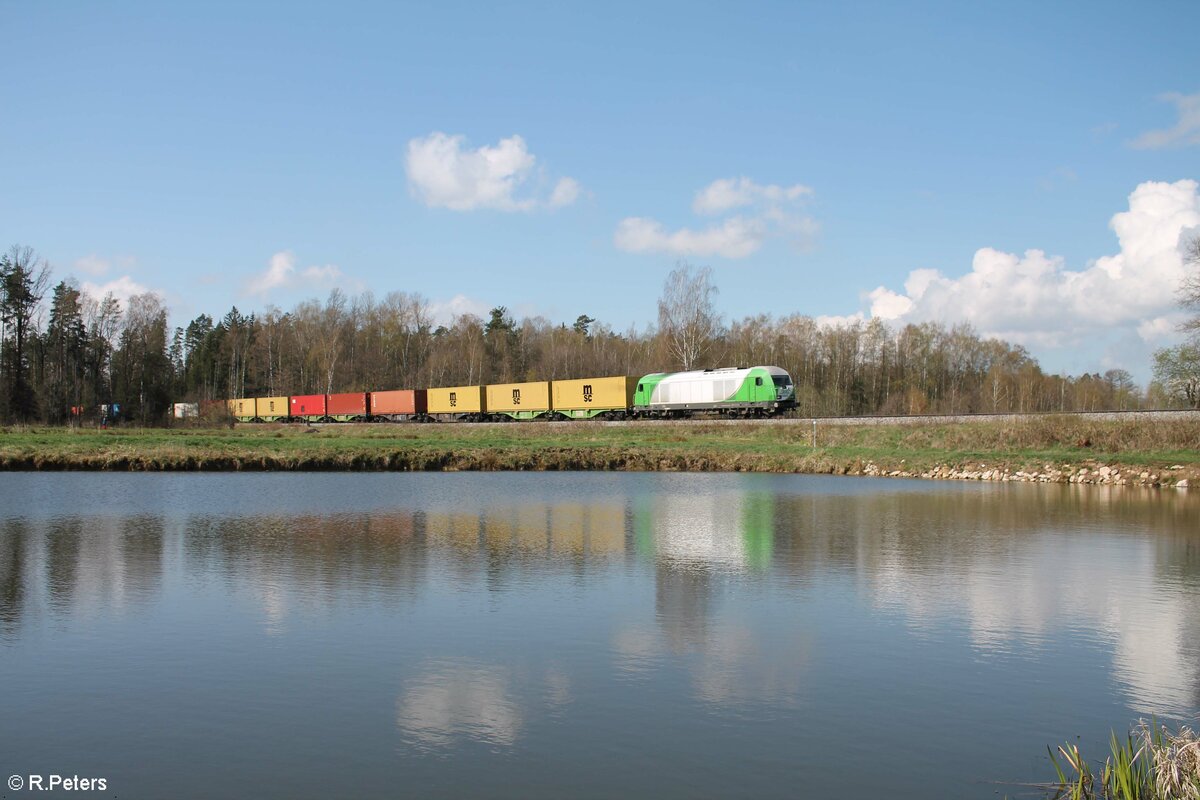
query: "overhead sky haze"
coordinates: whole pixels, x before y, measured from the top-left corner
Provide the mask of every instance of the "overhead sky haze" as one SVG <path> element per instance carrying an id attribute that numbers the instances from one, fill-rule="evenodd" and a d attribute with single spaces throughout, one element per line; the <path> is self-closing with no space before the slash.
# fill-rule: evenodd
<path id="1" fill-rule="evenodd" d="M 1184 272 L 1180 243 L 1200 230 L 1200 3 L 608 3 L 100 4 L 9 2 L 0 5 L 6 52 L 0 72 L 0 245 L 28 244 L 91 293 L 161 292 L 178 326 L 199 314 L 289 306 L 332 289 L 420 292 L 442 320 L 499 306 L 568 323 L 584 312 L 619 329 L 653 323 L 663 279 L 680 259 L 713 267 L 724 316 L 807 314 L 837 324 L 856 318 L 961 323 L 1024 345 L 1051 372 L 1124 368 L 1147 381 L 1152 350 L 1179 340 L 1175 289 Z"/>

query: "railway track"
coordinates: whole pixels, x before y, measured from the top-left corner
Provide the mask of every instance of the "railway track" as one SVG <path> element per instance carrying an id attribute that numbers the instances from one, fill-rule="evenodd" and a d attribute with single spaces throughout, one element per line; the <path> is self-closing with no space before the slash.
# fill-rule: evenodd
<path id="1" fill-rule="evenodd" d="M 713 425 L 765 425 L 824 426 L 968 424 L 1027 421 L 1042 418 L 1060 418 L 1090 421 L 1200 421 L 1200 409 L 1159 409 L 1119 411 L 1035 413 L 995 413 L 952 415 L 909 415 L 830 417 L 801 417 L 785 416 L 763 419 L 734 420 L 715 418 L 660 420 L 589 421 L 571 420 L 556 421 L 538 420 L 522 422 L 486 422 L 464 423 L 476 427 L 523 425 L 572 426 L 597 426 L 608 427 L 629 425 L 646 426 L 675 426 L 701 423 Z M 421 423 L 376 423 L 370 422 L 336 423 L 310 423 L 311 427 L 345 428 L 416 424 Z M 239 427 L 245 426 L 254 427 L 263 423 L 238 423 Z M 436 424 L 458 424 L 454 423 L 431 423 Z"/>

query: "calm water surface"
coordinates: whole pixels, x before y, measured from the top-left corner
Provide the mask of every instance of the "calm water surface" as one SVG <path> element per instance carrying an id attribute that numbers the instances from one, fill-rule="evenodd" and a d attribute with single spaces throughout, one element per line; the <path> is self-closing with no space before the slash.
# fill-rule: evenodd
<path id="1" fill-rule="evenodd" d="M 1108 732 L 1144 715 L 1185 721 L 1200 712 L 1200 494 L 1089 487 L 970 484 L 823 477 L 591 473 L 398 475 L 309 474 L 207 475 L 0 474 L 0 773 L 104 776 L 114 797 L 791 797 L 990 798 L 1021 793 L 1014 783 L 1049 778 L 1045 745 L 1077 737 L 1098 756 Z"/>

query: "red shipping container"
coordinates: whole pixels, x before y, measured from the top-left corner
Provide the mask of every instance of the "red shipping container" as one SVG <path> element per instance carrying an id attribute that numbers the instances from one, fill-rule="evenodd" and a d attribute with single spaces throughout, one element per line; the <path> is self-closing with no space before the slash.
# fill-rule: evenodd
<path id="1" fill-rule="evenodd" d="M 336 417 L 367 416 L 367 394 L 363 392 L 351 393 L 332 394 L 327 396 L 327 416 Z"/>
<path id="2" fill-rule="evenodd" d="M 419 390 L 398 390 L 375 392 L 370 393 L 370 402 L 371 414 L 379 416 L 388 415 L 411 415 L 427 413 L 427 401 L 426 390 Z"/>
<path id="3" fill-rule="evenodd" d="M 318 416 L 322 417 L 326 415 L 326 395 L 290 396 L 290 417 L 307 417 Z"/>

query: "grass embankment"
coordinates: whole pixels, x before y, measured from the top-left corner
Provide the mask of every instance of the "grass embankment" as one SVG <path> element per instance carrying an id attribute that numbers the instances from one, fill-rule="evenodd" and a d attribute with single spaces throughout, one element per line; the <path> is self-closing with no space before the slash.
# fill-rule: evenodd
<path id="1" fill-rule="evenodd" d="M 1200 479 L 1200 421 L 1084 421 L 1067 417 L 1038 417 L 1016 422 L 975 422 L 967 424 L 819 426 L 814 448 L 810 426 L 754 422 L 723 424 L 684 422 L 669 425 L 565 423 L 515 423 L 507 425 L 427 424 L 331 426 L 240 426 L 236 428 L 126 429 L 8 428 L 0 432 L 0 469 L 189 470 L 658 470 L 790 472 L 844 474 L 891 474 L 928 477 L 1120 483 L 1173 484 Z"/>

